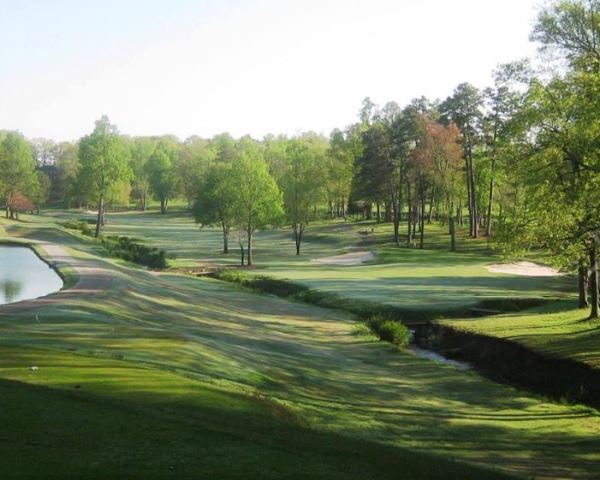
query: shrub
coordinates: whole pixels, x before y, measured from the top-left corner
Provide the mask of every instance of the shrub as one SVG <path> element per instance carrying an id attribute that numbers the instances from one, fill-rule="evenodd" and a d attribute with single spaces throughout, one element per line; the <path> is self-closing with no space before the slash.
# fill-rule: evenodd
<path id="1" fill-rule="evenodd" d="M 409 344 L 410 338 L 410 332 L 406 326 L 400 322 L 387 318 L 381 315 L 375 315 L 367 320 L 367 325 L 381 340 L 389 342 L 400 347 L 405 347 Z"/>
<path id="2" fill-rule="evenodd" d="M 128 261 L 146 266 L 150 268 L 158 269 L 162 269 L 166 268 L 168 264 L 165 251 L 139 243 L 139 240 L 126 237 L 109 236 L 100 238 L 103 246 L 109 254 Z"/>
<path id="3" fill-rule="evenodd" d="M 90 226 L 90 221 L 80 220 L 78 221 L 72 220 L 64 222 L 60 224 L 65 228 L 73 230 L 77 230 L 84 234 L 88 236 L 92 236 L 93 232 L 92 228 Z"/>

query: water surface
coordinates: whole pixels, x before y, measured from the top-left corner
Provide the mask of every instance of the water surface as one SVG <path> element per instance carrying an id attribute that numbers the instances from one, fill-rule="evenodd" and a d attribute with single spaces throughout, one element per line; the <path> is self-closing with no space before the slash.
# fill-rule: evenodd
<path id="1" fill-rule="evenodd" d="M 22 300 L 38 298 L 60 290 L 63 286 L 63 282 L 56 272 L 44 262 L 28 247 L 0 246 L 0 305 L 17 302 Z"/>

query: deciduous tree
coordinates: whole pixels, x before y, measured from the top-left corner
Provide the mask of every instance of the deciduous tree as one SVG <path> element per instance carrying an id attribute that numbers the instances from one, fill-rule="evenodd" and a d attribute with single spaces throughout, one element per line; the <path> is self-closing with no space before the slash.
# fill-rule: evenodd
<path id="1" fill-rule="evenodd" d="M 110 188 L 120 181 L 128 180 L 130 176 L 129 159 L 130 152 L 124 140 L 119 134 L 116 126 L 110 123 L 108 117 L 104 116 L 96 122 L 95 130 L 89 135 L 82 138 L 79 144 L 79 155 L 81 166 L 79 174 L 85 184 L 91 188 L 93 194 L 97 199 L 98 209 L 95 236 L 98 237 L 104 224 L 105 204 L 107 194 Z"/>

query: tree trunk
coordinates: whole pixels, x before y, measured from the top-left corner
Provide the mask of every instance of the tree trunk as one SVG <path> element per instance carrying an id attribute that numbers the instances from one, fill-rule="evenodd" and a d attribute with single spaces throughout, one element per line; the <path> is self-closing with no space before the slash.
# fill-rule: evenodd
<path id="1" fill-rule="evenodd" d="M 433 211 L 435 199 L 435 185 L 432 189 L 432 193 L 431 193 L 429 209 L 428 216 L 428 224 L 431 224 L 433 217 Z"/>
<path id="2" fill-rule="evenodd" d="M 229 236 L 229 227 L 224 223 L 226 222 L 222 221 L 223 241 L 223 254 L 228 254 L 229 252 L 228 244 Z"/>
<path id="3" fill-rule="evenodd" d="M 388 223 L 392 222 L 392 209 L 391 205 L 392 201 L 388 200 L 384 202 L 385 214 L 384 219 L 386 223 Z"/>
<path id="4" fill-rule="evenodd" d="M 295 240 L 296 251 L 296 255 L 299 256 L 301 252 L 301 246 L 302 238 L 304 227 L 301 223 L 300 225 L 294 223 L 293 228 Z"/>
<path id="5" fill-rule="evenodd" d="M 101 231 L 101 229 L 104 223 L 104 199 L 103 194 L 101 194 L 98 206 L 97 220 L 95 234 L 95 238 L 99 238 Z"/>
<path id="6" fill-rule="evenodd" d="M 408 206 L 407 225 L 407 246 L 410 246 L 412 239 L 412 206 L 411 185 L 409 181 L 407 184 L 407 190 L 408 194 L 407 199 Z"/>
<path id="7" fill-rule="evenodd" d="M 393 228 L 394 234 L 394 243 L 398 248 L 400 245 L 400 237 L 399 233 L 400 217 L 399 206 L 398 201 L 395 197 L 392 201 Z"/>
<path id="8" fill-rule="evenodd" d="M 599 282 L 598 267 L 597 250 L 598 240 L 594 237 L 590 250 L 590 266 L 591 310 L 590 319 L 598 319 L 599 317 L 600 304 L 599 299 Z"/>
<path id="9" fill-rule="evenodd" d="M 471 184 L 470 165 L 468 151 L 465 155 L 465 162 L 467 182 L 468 207 L 469 219 L 469 229 L 471 235 L 473 230 L 472 219 L 472 203 Z M 462 221 L 461 224 L 462 226 Z"/>
<path id="10" fill-rule="evenodd" d="M 251 228 L 248 228 L 247 233 L 247 264 L 248 266 L 252 266 L 252 232 Z"/>
<path id="11" fill-rule="evenodd" d="M 376 204 L 376 213 L 377 223 L 380 223 L 381 221 L 381 206 L 379 201 L 377 201 Z"/>
<path id="12" fill-rule="evenodd" d="M 455 220 L 452 214 L 453 213 L 450 213 L 448 219 L 449 217 L 449 228 L 451 239 L 451 250 L 452 252 L 456 252 L 456 233 Z"/>
<path id="13" fill-rule="evenodd" d="M 473 238 L 479 238 L 479 216 L 477 203 L 476 196 L 474 174 L 473 163 L 471 158 L 470 163 L 471 186 L 472 204 L 472 234 Z"/>
<path id="14" fill-rule="evenodd" d="M 490 182 L 488 203 L 486 225 L 486 231 L 485 233 L 487 237 L 490 237 L 492 232 L 492 213 L 494 197 L 495 179 L 495 171 L 496 159 L 494 154 L 492 159 L 491 170 L 491 175 Z"/>
<path id="15" fill-rule="evenodd" d="M 419 214 L 421 210 L 421 205 L 418 194 L 415 200 L 415 204 L 413 208 L 413 237 L 417 237 L 417 233 L 421 231 L 421 217 Z"/>
<path id="16" fill-rule="evenodd" d="M 578 278 L 579 304 L 579 308 L 589 308 L 588 293 L 587 289 L 588 285 L 588 271 L 587 267 L 583 261 L 579 261 Z"/>
<path id="17" fill-rule="evenodd" d="M 425 195 L 424 191 L 421 191 L 421 196 L 420 194 L 421 199 L 420 216 L 420 243 L 419 248 L 422 250 L 424 247 L 424 238 L 425 216 Z"/>
<path id="18" fill-rule="evenodd" d="M 245 254 L 243 242 L 240 241 L 239 244 L 240 248 L 241 260 L 241 266 L 243 267 L 245 264 Z"/>
<path id="19" fill-rule="evenodd" d="M 477 222 L 478 216 L 475 185 L 473 162 L 473 149 L 471 136 L 468 134 L 467 143 L 467 153 L 465 158 L 467 170 L 467 181 L 469 200 L 469 215 L 470 233 L 473 238 L 478 238 L 479 232 L 478 224 Z"/>

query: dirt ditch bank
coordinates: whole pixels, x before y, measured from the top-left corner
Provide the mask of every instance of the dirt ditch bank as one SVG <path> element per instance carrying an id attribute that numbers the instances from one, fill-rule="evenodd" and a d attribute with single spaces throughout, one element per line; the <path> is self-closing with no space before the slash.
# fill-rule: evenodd
<path id="1" fill-rule="evenodd" d="M 600 370 L 580 362 L 564 358 L 555 357 L 537 352 L 515 342 L 456 329 L 439 323 L 429 323 L 415 327 L 414 342 L 420 347 L 437 353 L 448 359 L 467 363 L 484 376 L 498 382 L 505 383 L 560 401 L 583 404 L 600 409 Z"/>

